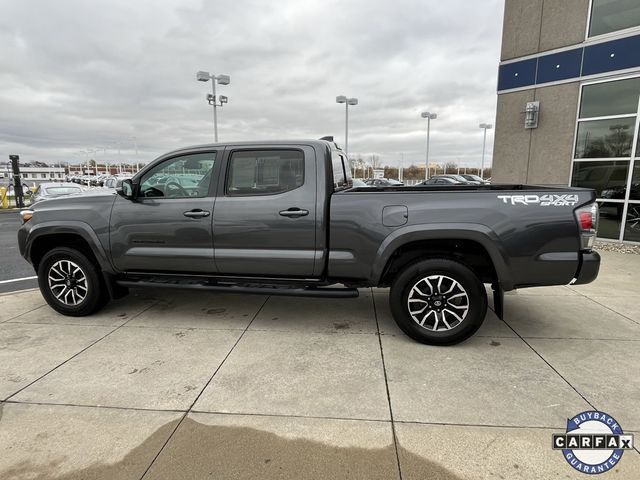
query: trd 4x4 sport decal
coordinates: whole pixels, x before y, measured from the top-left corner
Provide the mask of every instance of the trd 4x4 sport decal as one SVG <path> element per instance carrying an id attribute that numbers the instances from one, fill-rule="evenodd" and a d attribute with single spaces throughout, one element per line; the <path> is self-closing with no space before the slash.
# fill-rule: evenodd
<path id="1" fill-rule="evenodd" d="M 574 194 L 563 194 L 559 195 L 555 194 L 533 195 L 498 195 L 497 198 L 503 201 L 504 204 L 519 205 L 529 205 L 552 206 L 572 206 L 578 204 L 578 195 Z"/>

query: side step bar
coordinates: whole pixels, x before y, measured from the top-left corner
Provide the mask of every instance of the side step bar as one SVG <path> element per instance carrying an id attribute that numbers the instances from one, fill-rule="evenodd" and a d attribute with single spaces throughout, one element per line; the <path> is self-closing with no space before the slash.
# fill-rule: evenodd
<path id="1" fill-rule="evenodd" d="M 285 287 L 272 285 L 256 286 L 248 286 L 232 284 L 210 284 L 199 282 L 161 281 L 137 280 L 117 280 L 116 283 L 121 286 L 129 288 L 146 287 L 150 287 L 215 291 L 230 293 L 253 294 L 283 296 L 315 297 L 332 298 L 355 298 L 359 296 L 359 291 L 354 288 L 311 288 Z"/>

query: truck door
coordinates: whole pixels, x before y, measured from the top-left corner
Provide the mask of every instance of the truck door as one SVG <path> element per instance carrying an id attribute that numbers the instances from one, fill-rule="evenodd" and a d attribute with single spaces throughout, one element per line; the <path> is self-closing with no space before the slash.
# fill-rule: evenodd
<path id="1" fill-rule="evenodd" d="M 215 262 L 220 273 L 229 275 L 307 277 L 313 276 L 316 253 L 316 158 L 314 148 L 302 146 L 271 146 L 266 148 L 252 147 L 226 147 L 224 168 L 225 172 L 219 183 L 219 192 L 214 213 L 214 225 L 213 229 Z"/>
<path id="2" fill-rule="evenodd" d="M 199 151 L 169 157 L 143 174 L 139 181 L 137 196 L 133 201 L 117 195 L 112 212 L 110 234 L 112 261 L 118 270 L 127 271 L 186 273 L 215 273 L 213 254 L 212 224 L 218 168 L 217 151 Z"/>

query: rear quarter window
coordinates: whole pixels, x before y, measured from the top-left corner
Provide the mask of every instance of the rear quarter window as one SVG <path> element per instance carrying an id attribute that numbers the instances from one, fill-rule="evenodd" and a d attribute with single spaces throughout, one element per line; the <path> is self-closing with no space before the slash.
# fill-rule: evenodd
<path id="1" fill-rule="evenodd" d="M 353 187 L 353 183 L 349 161 L 345 155 L 339 152 L 335 151 L 332 154 L 332 163 L 334 186 L 334 190 L 340 190 Z"/>

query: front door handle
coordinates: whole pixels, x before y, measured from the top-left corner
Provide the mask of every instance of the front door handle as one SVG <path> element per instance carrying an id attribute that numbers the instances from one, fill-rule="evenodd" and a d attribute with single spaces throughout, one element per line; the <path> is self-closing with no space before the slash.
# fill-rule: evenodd
<path id="1" fill-rule="evenodd" d="M 210 212 L 205 210 L 199 209 L 192 209 L 194 210 L 187 211 L 183 213 L 184 216 L 192 218 L 199 218 L 206 217 L 210 216 Z"/>
<path id="2" fill-rule="evenodd" d="M 286 217 L 292 218 L 296 218 L 309 215 L 309 211 L 304 209 L 296 208 L 298 207 L 293 207 L 286 210 L 280 211 L 279 214 Z"/>

